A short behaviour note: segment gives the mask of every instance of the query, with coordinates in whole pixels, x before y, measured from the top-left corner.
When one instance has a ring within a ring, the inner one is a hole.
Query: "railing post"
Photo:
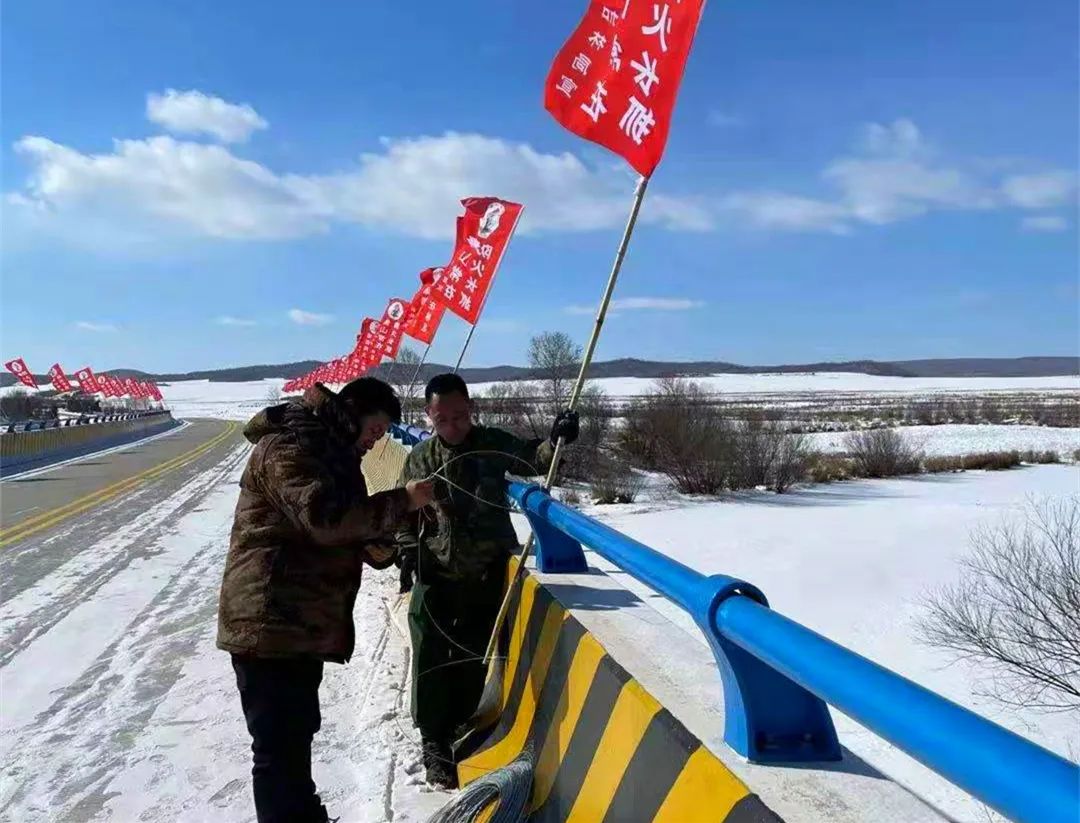
[[[768,608],[767,600],[756,587],[721,576],[713,576],[709,580],[718,580],[717,590],[707,610],[693,615],[710,644],[719,670],[724,694],[725,715],[724,740],[731,748],[752,763],[768,763],[834,761],[842,759],[842,750],[826,703],[799,685],[726,638],[717,623],[717,613],[722,603],[730,597],[746,597]]]
[[[533,531],[537,569],[545,573],[582,573],[588,570],[580,542],[549,523],[544,515],[546,509],[553,501],[541,486],[533,484],[526,490],[521,499],[522,508]],[[539,514],[533,512],[524,504],[533,494],[542,496],[537,502]]]

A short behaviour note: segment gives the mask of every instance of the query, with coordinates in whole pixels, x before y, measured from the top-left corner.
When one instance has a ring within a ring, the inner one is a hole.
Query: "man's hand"
[[[550,441],[553,445],[557,443],[560,436],[566,444],[572,443],[579,437],[579,416],[577,412],[573,410],[568,409],[563,411],[556,417],[551,430]]]
[[[405,489],[409,498],[409,510],[414,511],[423,508],[431,503],[434,498],[434,485],[433,481],[427,480],[414,480],[406,483]]]

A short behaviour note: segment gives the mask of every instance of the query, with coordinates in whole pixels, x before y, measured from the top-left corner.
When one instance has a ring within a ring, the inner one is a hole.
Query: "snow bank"
[[[897,427],[897,431],[914,446],[931,456],[961,455],[1010,450],[1052,450],[1068,460],[1080,446],[1080,428],[1056,428],[1022,425],[984,425],[945,424],[936,426]],[[845,451],[846,432],[831,432],[805,435],[811,447],[821,451],[832,452]]]

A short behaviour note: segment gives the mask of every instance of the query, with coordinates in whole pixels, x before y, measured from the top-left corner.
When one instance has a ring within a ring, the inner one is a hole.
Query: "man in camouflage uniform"
[[[432,379],[425,390],[426,409],[436,434],[413,448],[405,464],[401,484],[432,478],[435,484],[434,508],[406,519],[397,534],[402,591],[413,589],[408,616],[413,649],[412,714],[424,742],[424,761],[429,782],[448,788],[457,786],[451,745],[460,726],[472,716],[480,701],[486,672],[482,660],[504,593],[508,558],[519,545],[508,511],[506,473],[529,476],[547,473],[558,437],[569,443],[578,437],[578,416],[570,410],[557,415],[549,440],[523,440],[502,430],[474,424],[467,386],[459,376],[445,373]]]
[[[258,823],[312,823],[329,820],[311,777],[311,743],[321,724],[318,694],[324,662],[345,663],[352,654],[355,634],[352,614],[364,563],[383,569],[394,560],[393,535],[405,516],[432,501],[433,485],[420,481],[396,490],[368,496],[360,465],[361,457],[401,414],[400,404],[389,385],[372,378],[360,378],[336,394],[318,383],[300,399],[263,410],[249,422],[243,434],[255,445],[242,477],[219,602],[218,647],[231,653],[245,718],[253,741],[253,785]]]

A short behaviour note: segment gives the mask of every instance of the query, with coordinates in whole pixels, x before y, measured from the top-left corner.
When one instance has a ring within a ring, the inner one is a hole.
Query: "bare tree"
[[[276,385],[271,385],[266,389],[265,399],[272,403],[278,402],[281,398],[281,389]]]
[[[535,378],[539,382],[542,396],[551,407],[551,411],[557,411],[565,406],[570,396],[573,382],[579,370],[583,351],[566,333],[546,331],[534,336],[530,341],[528,353],[528,362]]]
[[[390,382],[394,387],[404,406],[408,407],[422,395],[423,389],[419,376],[414,382],[413,378],[421,361],[421,356],[416,350],[408,346],[402,346],[399,350],[390,375]]]
[[[1010,706],[1029,707],[1050,711],[1080,710],[1080,498],[1072,497],[1057,501],[1027,504],[1025,521],[1019,525],[1007,521],[974,530],[971,539],[973,553],[963,560],[960,583],[934,592],[928,600],[928,612],[918,626],[923,641],[953,653],[958,658],[988,664],[991,676],[983,692]]]

